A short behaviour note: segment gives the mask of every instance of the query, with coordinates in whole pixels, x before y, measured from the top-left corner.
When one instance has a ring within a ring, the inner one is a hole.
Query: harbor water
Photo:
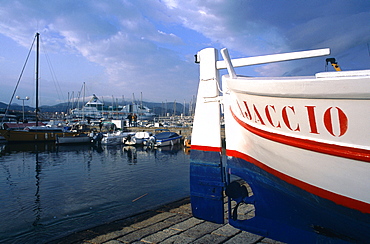
[[[189,156],[182,147],[153,149],[129,147],[121,145],[109,146],[76,145],[64,146],[57,146],[53,144],[0,144],[0,165],[0,243],[45,243],[79,231],[133,215],[185,197],[189,195]]]

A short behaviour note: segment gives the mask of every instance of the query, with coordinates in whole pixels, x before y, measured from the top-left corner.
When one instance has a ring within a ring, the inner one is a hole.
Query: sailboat
[[[39,91],[38,92],[39,86],[39,55],[39,42],[40,34],[36,33],[35,37],[36,41],[36,99],[36,121],[35,126],[26,127],[22,129],[16,130],[6,129],[8,130],[1,130],[0,132],[3,136],[8,142],[38,142],[55,141],[58,136],[71,136],[77,133],[68,131],[63,128],[53,127],[39,126],[39,121],[38,117],[39,107],[38,101]]]

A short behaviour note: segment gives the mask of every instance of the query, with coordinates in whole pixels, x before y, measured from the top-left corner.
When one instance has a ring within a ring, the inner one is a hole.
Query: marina
[[[313,244],[345,244],[370,243],[370,41],[370,1],[361,0],[355,1],[181,1],[177,0],[103,1],[19,1],[2,1],[0,8],[0,78],[0,244],[172,244],[176,243],[223,244]]]
[[[37,31],[14,90],[8,104],[2,104],[0,139],[6,142],[0,146],[0,184],[2,209],[0,213],[3,222],[0,226],[0,241],[4,243],[48,243],[97,229],[105,223],[121,223],[136,217],[114,232],[97,233],[89,239],[84,237],[74,241],[92,242],[131,243],[216,242],[217,236],[222,236],[218,243],[281,241],[291,243],[366,243],[369,239],[370,218],[369,175],[370,149],[368,143],[370,72],[365,66],[342,71],[335,58],[330,57],[330,48],[315,49],[318,43],[309,44],[306,51],[292,51],[284,53],[232,59],[226,47],[221,49],[222,61],[216,48],[206,48],[195,54],[195,63],[199,63],[199,83],[195,114],[190,101],[187,118],[185,98],[179,114],[174,99],[172,116],[167,107],[167,101],[162,103],[136,102],[134,92],[132,102],[126,103],[123,94],[121,103],[112,95],[112,105],[102,102],[95,93],[85,104],[85,81],[83,95],[79,91],[76,106],[69,107],[70,98],[68,93],[68,109],[61,108],[65,102],[47,108],[47,113],[40,113],[39,95],[40,35]],[[131,84],[149,93],[153,99],[162,99],[163,94],[174,95],[175,91],[164,93],[169,87],[156,85],[153,79],[142,72],[128,78],[105,80],[106,87],[115,93],[123,91],[123,85]],[[33,48],[35,46],[35,97],[24,96],[25,88],[17,89]],[[262,72],[270,63],[294,61],[292,67],[281,65],[287,71]],[[178,199],[186,202],[184,206],[167,211],[166,204],[175,204]],[[160,76],[160,83],[175,84],[180,73],[170,79]],[[255,71],[245,68],[246,75],[237,74],[235,68],[256,65]],[[215,234],[225,226],[234,234],[229,235]],[[25,113],[25,102],[31,98],[35,103],[35,110],[30,105]],[[306,71],[296,60],[309,59]],[[14,97],[22,102],[22,117],[19,105],[13,103]],[[107,91],[95,85],[95,89],[104,95]],[[336,50],[335,55],[342,59],[347,57]],[[164,211],[158,215],[145,214],[152,211]],[[325,71],[318,68],[324,61],[325,55]],[[124,86],[132,93],[134,87]],[[150,218],[140,222],[144,215]],[[228,73],[220,75],[224,68]],[[43,88],[50,84],[42,82]],[[180,84],[185,89],[186,81]],[[84,103],[79,106],[81,96]],[[240,54],[231,50],[236,57]]]
[[[156,115],[156,114],[152,112],[149,108],[141,104],[131,103],[133,104],[127,104],[123,106],[119,105],[109,105],[111,106],[106,105],[94,94],[86,104],[84,104],[82,108],[75,108],[71,110],[70,117],[73,118],[78,118],[103,119],[101,118],[110,119],[127,119],[129,116],[134,115],[136,116],[136,120],[147,120],[152,121]]]
[[[1,222],[0,227],[0,243],[47,243],[53,240],[64,237],[70,234],[140,213],[183,198],[189,196],[189,156],[180,144],[176,147],[167,147],[151,150],[145,148],[120,145],[97,146],[92,144],[60,145],[53,143],[5,143],[0,145],[0,200],[2,204],[0,211]]]

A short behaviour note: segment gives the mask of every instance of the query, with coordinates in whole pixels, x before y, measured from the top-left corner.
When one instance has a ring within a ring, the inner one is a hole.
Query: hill
[[[173,115],[173,114],[177,115],[184,114],[184,104],[172,102],[162,103],[143,102],[141,103],[149,108],[153,111],[153,112],[159,116],[165,116],[166,114]],[[56,112],[60,113],[62,112],[67,113],[69,109],[75,108],[77,106],[71,107],[71,103],[61,103],[55,105],[49,106],[45,105],[40,107],[41,113],[56,113]],[[10,107],[10,114],[15,114],[20,115],[23,111],[23,106],[18,104],[14,103]],[[28,106],[24,106],[25,114],[30,114],[34,112],[36,108]],[[0,113],[4,113],[8,105],[0,101]],[[185,114],[188,115],[189,113],[189,104],[185,104]]]

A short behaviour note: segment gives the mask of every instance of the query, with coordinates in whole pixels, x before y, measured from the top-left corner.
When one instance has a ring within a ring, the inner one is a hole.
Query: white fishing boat
[[[370,70],[352,71],[322,72],[306,77],[249,77],[236,74],[234,68],[244,66],[328,55],[330,50],[326,49],[235,59],[230,59],[226,49],[221,50],[224,60],[218,61],[216,49],[208,48],[199,52],[197,57],[200,62],[200,80],[193,128],[191,149],[192,167],[192,202],[193,214],[197,217],[223,223],[224,216],[222,190],[225,190],[235,207],[229,206],[229,223],[238,228],[289,243],[366,243],[370,237],[370,146],[369,142],[370,130]],[[220,115],[220,104],[224,107],[226,150],[227,161],[220,163],[221,144]],[[239,207],[244,204],[251,204],[255,215],[247,219],[242,217]],[[243,180],[251,187],[251,191],[239,183],[230,181],[236,177]],[[228,75],[222,76],[222,87],[219,77],[219,69],[228,69]],[[211,189],[212,194],[199,195],[207,191],[203,187]],[[216,182],[216,177],[227,186]],[[213,183],[206,184],[205,180]],[[222,89],[222,96],[218,90]],[[227,172],[224,178],[223,172]]]

